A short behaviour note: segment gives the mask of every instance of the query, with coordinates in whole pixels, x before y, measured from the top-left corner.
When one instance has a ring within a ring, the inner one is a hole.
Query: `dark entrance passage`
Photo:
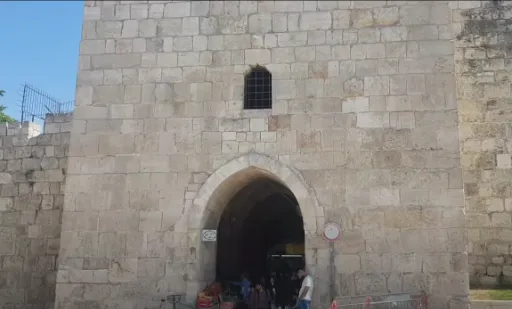
[[[283,185],[271,179],[263,178],[254,181],[239,190],[227,204],[225,209],[221,216],[218,228],[216,269],[217,280],[221,281],[238,280],[242,273],[246,273],[252,282],[265,278],[267,281],[278,266],[281,270],[284,263],[291,272],[304,265],[304,232],[303,219],[296,199],[291,191]],[[275,258],[281,255],[285,257]]]

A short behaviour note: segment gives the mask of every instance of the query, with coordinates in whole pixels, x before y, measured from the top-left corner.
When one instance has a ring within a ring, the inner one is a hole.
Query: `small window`
[[[245,76],[244,103],[244,109],[272,109],[272,75],[265,67],[257,66],[252,68],[250,72]]]

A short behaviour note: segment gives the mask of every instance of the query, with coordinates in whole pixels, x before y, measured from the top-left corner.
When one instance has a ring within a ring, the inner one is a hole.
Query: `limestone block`
[[[105,48],[106,44],[105,40],[85,40],[81,42],[80,47],[80,52],[84,54],[101,54],[105,53]]]
[[[335,263],[336,267],[338,273],[347,274],[351,274],[357,272],[361,270],[361,264],[360,257],[357,255],[337,255],[335,259]]]
[[[503,268],[503,274],[506,276],[511,276],[512,274],[512,267],[509,265],[504,265]]]
[[[491,213],[494,212],[502,212],[505,210],[503,200],[499,199],[488,199],[490,200],[486,200],[487,210],[487,212]]]
[[[354,10],[350,11],[350,26],[354,28],[361,28],[368,27],[372,25],[373,25],[373,21],[372,10],[368,9],[364,9],[360,10]]]
[[[366,240],[366,251],[373,253],[382,253],[391,252],[398,249],[400,245],[399,244],[399,237],[400,239],[399,233],[395,230],[388,230],[383,233],[379,234],[374,234],[375,230],[372,230],[372,237]]]
[[[253,131],[267,131],[268,126],[267,121],[266,119],[257,118],[253,118],[251,119],[250,120],[250,130]]]
[[[273,143],[277,141],[277,136],[276,132],[261,132],[261,141],[266,142]]]
[[[248,24],[248,20],[247,16],[218,16],[218,23],[221,34],[241,34],[246,33]]]
[[[348,10],[335,10],[333,11],[332,12],[332,23],[333,29],[345,29],[349,28],[350,24],[350,11]],[[327,1],[326,1],[324,2],[329,2]]]
[[[380,206],[391,205],[399,205],[400,203],[400,199],[399,190],[395,189],[387,189],[381,188],[383,189],[371,189],[370,192],[370,203],[374,205]]]
[[[416,226],[416,222],[421,222],[421,212],[419,207],[408,207],[404,209],[397,208],[387,211],[384,215],[384,219],[381,226],[385,228],[413,228]]]
[[[92,57],[91,61],[91,65],[93,69],[126,69],[135,67],[141,65],[141,59],[140,55],[134,54],[119,54],[115,55],[109,54],[105,54],[103,55],[96,55]]]
[[[297,92],[297,89],[295,81],[291,80],[275,80],[274,83],[277,90],[276,93],[276,98],[279,99],[289,99],[295,97]]]
[[[243,49],[247,49],[251,48],[251,43],[252,37],[249,35],[227,35],[223,36],[210,36],[208,43],[209,49],[223,49],[232,50]],[[211,43],[210,42],[210,38],[217,38],[217,42],[212,39]],[[231,59],[227,62],[231,64]],[[210,48],[210,44],[213,45],[212,48]],[[236,53],[234,50],[232,54]]]
[[[70,257],[93,257],[97,256],[98,244],[98,233],[92,232],[63,232],[61,236],[61,246],[62,250],[60,252],[61,258]]]
[[[368,112],[369,110],[369,101],[368,97],[356,97],[352,98],[348,98],[342,102],[342,111],[345,112],[357,112],[355,113],[364,112]]]
[[[399,20],[399,10],[397,7],[393,7],[385,8],[379,7],[381,8],[374,8],[373,11],[374,21],[375,25],[388,26],[396,24]]]
[[[491,213],[490,218],[491,218],[491,222],[490,223],[491,227],[509,227],[512,223],[510,214],[502,213]]]
[[[185,17],[190,16],[191,14],[191,3],[184,2],[178,3],[169,3],[165,4],[164,13],[164,17],[168,18]]]
[[[357,116],[357,127],[364,128],[376,128],[389,127],[389,113],[384,113],[368,112],[366,113],[358,113]]]
[[[144,19],[148,18],[149,9],[149,5],[145,4],[134,4],[130,6],[130,18],[138,20],[139,19]]]
[[[305,1],[303,4],[303,11],[309,11],[324,10],[331,10],[337,8],[337,4],[336,3],[332,3],[329,1]]]
[[[108,278],[109,282],[115,283],[122,282],[129,282],[134,281],[137,277],[138,263],[137,259],[119,259],[117,260],[112,260],[109,267],[108,274]]]
[[[284,47],[286,48],[272,48],[271,51],[272,62],[277,64],[284,63],[293,63],[295,60],[295,52],[294,48],[288,47]],[[301,67],[300,64],[298,64],[292,64],[292,71],[294,71],[301,72],[299,71],[304,70],[307,72],[308,66],[304,64],[303,63]],[[307,78],[307,73],[306,75]]]
[[[361,255],[361,268],[368,272],[388,272],[392,271],[391,254],[375,254],[369,253],[371,254],[365,254]]]
[[[245,2],[240,2],[239,6],[239,10],[240,14],[244,15],[249,14],[257,13],[258,9],[258,3],[257,3],[253,1],[243,1]]]
[[[389,78],[386,76],[383,76],[379,77],[365,77],[364,79],[365,95],[388,95],[389,93]]]
[[[422,268],[422,258],[419,254],[413,253],[407,254],[392,254],[391,259],[392,269],[396,269],[400,268],[402,272],[419,272]]]
[[[296,131],[278,131],[277,136],[277,148],[278,152],[283,153],[292,153],[296,151],[297,147],[297,136]]]
[[[138,258],[137,275],[138,277],[142,277],[159,278],[165,276],[165,267],[166,265],[165,260],[161,259],[149,258],[143,258],[139,259]]]
[[[269,63],[271,57],[270,50],[264,49],[247,49],[249,50],[245,50],[245,63],[248,64],[259,64],[263,65]]]
[[[449,271],[450,269],[450,262],[449,258],[446,254],[440,253],[431,253],[433,254],[428,254],[423,257],[423,268],[428,272],[433,272],[431,273],[439,272],[443,273]]]
[[[250,16],[248,21],[249,25],[248,24],[249,33],[265,33],[269,32],[272,28],[272,19],[271,15],[267,14],[255,14]],[[278,29],[274,29],[275,32],[279,31]]]
[[[298,32],[296,33],[279,33],[277,37],[277,42],[279,47],[287,47],[302,46],[306,44],[307,40],[307,33],[305,32]]]
[[[102,257],[111,258],[119,257],[120,256],[124,256],[126,251],[126,235],[119,233],[120,234],[114,233],[99,233],[99,240],[98,255]]]
[[[359,273],[355,275],[355,287],[358,294],[373,293],[371,294],[386,293],[387,289],[386,278],[383,274],[369,274]]]
[[[219,26],[218,21],[216,17],[203,17],[205,18],[201,18],[200,25],[200,33],[206,35],[210,35],[216,33]]]
[[[406,25],[414,25],[429,24],[429,11],[430,13],[429,7],[425,5],[419,6],[412,6],[402,6],[400,9],[400,23]]]
[[[299,23],[301,30],[311,31],[312,30],[326,30],[330,28],[332,23],[332,17],[330,12],[305,12],[300,14]]]
[[[390,125],[392,128],[401,129],[411,129],[416,127],[414,113],[410,112],[398,112],[396,113],[390,113]]]
[[[13,198],[0,198],[0,211],[9,211],[13,209],[14,205]]]
[[[2,228],[0,236],[0,243],[1,245],[0,250],[0,254],[5,255],[13,255],[15,252],[15,241],[12,236],[11,232],[7,229]]]
[[[361,29],[358,31],[358,35],[359,43],[375,43],[380,42],[380,31],[379,29],[367,28],[363,28],[365,29]]]
[[[62,227],[63,231],[71,231],[75,230],[84,231],[93,231],[97,230],[98,224],[98,213],[90,212],[64,212],[62,217],[63,223]]]
[[[191,16],[207,16],[209,12],[210,7],[208,1],[197,1],[191,3]]]
[[[507,169],[512,168],[512,158],[510,154],[497,154],[497,168],[500,169]]]

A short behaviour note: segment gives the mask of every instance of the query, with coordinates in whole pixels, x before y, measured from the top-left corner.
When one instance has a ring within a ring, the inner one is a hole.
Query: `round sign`
[[[339,225],[333,222],[330,222],[326,224],[324,228],[324,236],[327,240],[331,241],[334,241],[338,239],[341,235],[341,229]]]

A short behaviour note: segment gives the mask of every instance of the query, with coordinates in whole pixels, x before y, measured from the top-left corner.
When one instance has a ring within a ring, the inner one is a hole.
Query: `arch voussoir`
[[[244,186],[257,179],[268,178],[278,182],[291,191],[297,200],[302,215],[306,239],[305,244],[308,251],[308,240],[314,238],[318,233],[318,222],[323,222],[323,211],[319,211],[319,204],[313,190],[298,171],[266,155],[258,153],[249,153],[231,160],[220,167],[209,176],[198,191],[191,206],[193,212],[188,214],[194,218],[189,218],[189,227],[191,235],[195,235],[195,239],[190,239],[189,247],[196,247],[197,261],[197,271],[205,273],[199,276],[203,283],[213,279],[212,269],[215,269],[215,262],[216,248],[215,244],[208,244],[202,243],[200,230],[206,228],[211,229],[217,226],[226,203]],[[198,287],[198,282],[191,282],[191,287]],[[308,265],[315,262],[309,260]]]

